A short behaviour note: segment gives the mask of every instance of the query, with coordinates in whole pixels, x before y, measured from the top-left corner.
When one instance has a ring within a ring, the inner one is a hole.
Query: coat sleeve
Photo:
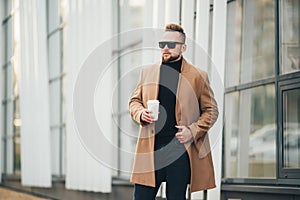
[[[197,141],[205,136],[210,128],[211,128],[217,119],[219,114],[216,100],[215,99],[214,94],[210,86],[208,76],[206,72],[201,71],[200,74],[201,74],[200,83],[201,84],[199,92],[199,103],[200,115],[199,120],[189,125],[188,127],[191,131],[193,135],[194,142],[198,142]]]
[[[143,86],[143,69],[140,74],[140,77],[137,85],[131,98],[130,97],[129,105],[129,109],[131,117],[138,123],[142,125],[142,127],[146,123],[141,120],[141,115],[143,111],[145,108],[143,104],[143,98],[142,94]]]

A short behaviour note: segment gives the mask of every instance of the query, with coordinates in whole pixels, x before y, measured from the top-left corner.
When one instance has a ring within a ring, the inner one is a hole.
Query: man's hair
[[[172,31],[179,32],[181,37],[183,43],[184,42],[185,44],[186,36],[187,35],[185,35],[183,27],[177,24],[171,23],[169,25],[168,23],[165,27],[165,31]]]

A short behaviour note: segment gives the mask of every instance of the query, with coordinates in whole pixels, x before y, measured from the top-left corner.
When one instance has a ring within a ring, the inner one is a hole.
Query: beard
[[[172,56],[168,58],[165,59],[163,55],[162,57],[162,62],[167,63],[169,63],[178,59],[181,55],[179,54],[176,56]]]

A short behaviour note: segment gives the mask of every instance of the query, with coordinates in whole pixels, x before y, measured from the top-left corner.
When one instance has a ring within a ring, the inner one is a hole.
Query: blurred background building
[[[0,179],[3,185],[12,179],[19,180],[22,186],[51,188],[56,181],[62,181],[67,190],[89,191],[107,193],[112,191],[113,180],[129,181],[130,173],[124,169],[129,169],[133,162],[132,158],[123,157],[121,151],[110,151],[104,152],[112,158],[115,168],[97,161],[84,148],[76,132],[73,113],[73,89],[82,64],[91,53],[104,42],[112,41],[104,56],[118,57],[111,65],[106,89],[113,93],[115,109],[108,107],[111,115],[107,117],[99,110],[97,114],[100,121],[108,126],[106,134],[112,144],[124,151],[134,152],[136,139],[127,133],[137,134],[138,127],[130,118],[127,106],[128,99],[138,80],[139,71],[137,67],[160,59],[159,49],[149,53],[134,51],[143,47],[152,35],[142,33],[144,28],[162,29],[166,23],[174,22],[180,24],[184,27],[191,44],[185,56],[193,63],[209,73],[212,86],[215,91],[220,109],[220,117],[212,132],[213,155],[218,188],[206,192],[199,192],[192,195],[190,199],[273,199],[297,199],[300,195],[300,23],[300,0],[126,0],[0,0],[0,62],[1,66],[0,87],[1,110],[0,121]],[[141,30],[135,37],[123,38],[122,34],[132,30]],[[164,197],[164,187],[158,195]],[[207,53],[207,57],[203,56],[202,51]],[[99,68],[106,68],[99,63]]]

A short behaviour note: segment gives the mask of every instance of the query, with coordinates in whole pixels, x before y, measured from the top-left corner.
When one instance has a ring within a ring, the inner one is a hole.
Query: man
[[[186,50],[186,46],[185,42],[186,38],[183,28],[179,25],[175,24],[167,24],[162,38],[159,44],[162,55],[162,61],[142,70],[139,82],[129,103],[131,117],[141,125],[139,136],[137,144],[136,153],[131,181],[135,183],[134,200],[154,200],[158,190],[162,182],[166,182],[166,195],[168,200],[181,200],[185,199],[187,186],[189,183],[191,192],[213,188],[215,187],[214,172],[208,137],[207,134],[209,129],[214,123],[218,116],[218,111],[216,102],[212,91],[210,87],[207,74],[203,71],[194,67],[183,58],[182,53]],[[150,110],[147,109],[147,100],[159,100],[160,104],[158,121],[154,121]]]

